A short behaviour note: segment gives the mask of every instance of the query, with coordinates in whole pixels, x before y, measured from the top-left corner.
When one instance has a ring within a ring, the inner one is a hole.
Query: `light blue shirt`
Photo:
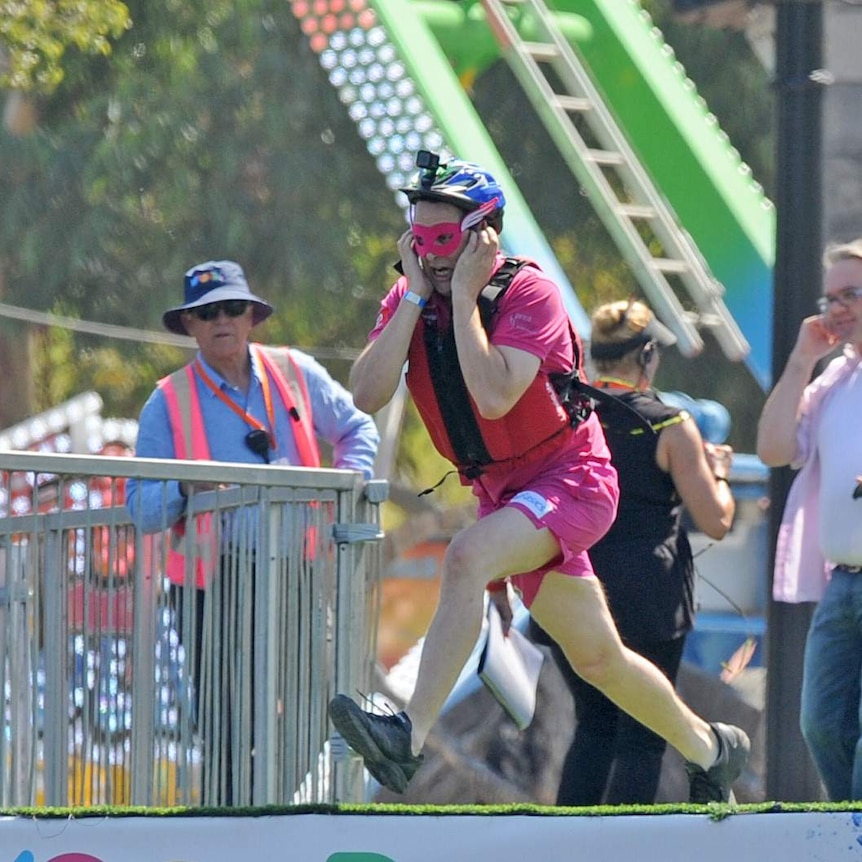
[[[351,394],[312,356],[291,348],[291,355],[304,376],[310,403],[315,434],[333,447],[332,459],[333,467],[358,471],[371,478],[380,435],[372,418],[355,407]],[[196,374],[195,379],[212,461],[258,464],[266,463],[265,458],[251,451],[244,441],[252,427],[218,397]],[[126,486],[126,507],[145,532],[155,532],[176,522],[184,512],[186,500],[179,491],[179,483],[132,479]],[[165,395],[158,386],[147,400],[140,414],[136,456],[146,458],[177,458]],[[198,359],[214,383],[245,412],[267,425],[267,415],[262,384],[253,362],[248,396],[229,383],[208,365],[199,352]],[[270,452],[271,461],[286,465],[299,465],[300,461],[293,431],[294,420],[290,416],[275,386],[271,386],[277,448]]]

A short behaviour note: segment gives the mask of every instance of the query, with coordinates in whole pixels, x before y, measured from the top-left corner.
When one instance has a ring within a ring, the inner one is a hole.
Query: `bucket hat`
[[[241,266],[233,261],[210,261],[196,265],[186,272],[184,278],[184,304],[164,311],[162,320],[165,328],[174,333],[184,335],[188,334],[182,320],[182,312],[201,306],[227,300],[246,300],[253,304],[253,325],[259,324],[272,314],[273,310],[271,305],[251,292]]]

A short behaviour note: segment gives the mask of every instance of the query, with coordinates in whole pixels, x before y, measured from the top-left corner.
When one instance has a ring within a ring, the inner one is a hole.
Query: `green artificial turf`
[[[566,817],[651,816],[682,814],[708,815],[718,820],[732,815],[811,812],[862,812],[862,801],[842,803],[817,802],[805,803],[769,802],[743,804],[711,803],[707,805],[677,804],[615,806],[593,806],[572,808],[525,804],[491,805],[416,805],[380,803],[358,804],[307,804],[291,806],[268,806],[233,808],[175,807],[169,808],[118,806],[71,807],[66,808],[30,807],[0,809],[0,815],[45,819],[59,818],[124,817],[263,817],[301,815],[315,815],[460,816],[561,816]]]

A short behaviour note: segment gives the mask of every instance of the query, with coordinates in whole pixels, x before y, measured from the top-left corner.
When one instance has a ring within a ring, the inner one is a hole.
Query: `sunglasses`
[[[230,318],[235,318],[244,314],[249,306],[249,302],[245,300],[224,300],[203,305],[189,309],[189,313],[202,321],[211,321],[216,319],[222,311]]]

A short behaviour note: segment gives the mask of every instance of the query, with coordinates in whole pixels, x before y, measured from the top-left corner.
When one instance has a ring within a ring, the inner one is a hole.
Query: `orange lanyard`
[[[594,384],[600,388],[609,389],[614,389],[630,391],[635,391],[639,388],[624,379],[600,376],[594,380]]]
[[[197,356],[194,362],[194,369],[213,393],[241,418],[251,426],[266,433],[273,451],[277,450],[277,443],[275,433],[275,419],[272,401],[270,383],[266,370],[262,366],[255,351],[250,350],[253,366],[261,381],[267,417],[269,424],[269,429],[260,421],[238,405],[233,399],[227,396],[224,392],[210,377]]]

